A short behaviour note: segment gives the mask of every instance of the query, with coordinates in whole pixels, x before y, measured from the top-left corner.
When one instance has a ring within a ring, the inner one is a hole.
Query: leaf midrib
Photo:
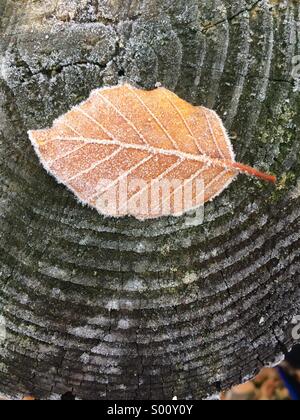
[[[74,141],[83,142],[87,144],[96,144],[104,146],[118,146],[122,149],[144,151],[154,156],[157,155],[173,156],[179,158],[183,160],[188,160],[196,162],[206,163],[210,166],[225,168],[231,167],[235,171],[237,170],[233,166],[233,162],[229,160],[222,160],[217,158],[213,158],[206,155],[196,155],[184,152],[177,150],[170,150],[154,147],[156,146],[150,146],[135,144],[130,144],[122,142],[118,140],[103,140],[91,139],[83,137],[57,137],[51,141]]]

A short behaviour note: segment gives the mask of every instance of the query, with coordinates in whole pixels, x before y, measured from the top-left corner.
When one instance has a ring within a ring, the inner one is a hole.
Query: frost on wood
[[[166,89],[160,88],[153,91],[142,91],[127,84],[110,89],[106,88],[94,91],[88,100],[54,122],[53,128],[29,132],[30,139],[43,165],[59,181],[71,189],[81,201],[95,208],[102,214],[117,217],[131,215],[139,219],[148,219],[171,215],[180,216],[184,213],[198,208],[205,203],[212,200],[228,186],[240,171],[275,183],[274,177],[235,162],[235,158],[231,143],[220,119],[213,111],[203,107],[194,107]]]

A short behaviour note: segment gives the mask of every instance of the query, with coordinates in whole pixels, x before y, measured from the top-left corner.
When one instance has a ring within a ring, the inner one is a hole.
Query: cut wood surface
[[[138,399],[205,398],[253,376],[261,367],[280,360],[295,342],[292,336],[293,318],[300,313],[299,293],[300,243],[299,131],[300,123],[299,94],[292,76],[294,57],[300,54],[300,7],[298,1],[260,0],[180,0],[108,1],[86,0],[0,0],[0,7],[0,306],[0,315],[5,321],[6,335],[0,344],[0,393],[11,398],[32,395],[37,398],[60,398],[65,394],[88,399]],[[215,110],[225,123],[238,161],[278,176],[277,186],[241,176],[220,196],[206,206],[204,223],[199,225],[186,216],[145,221],[106,218],[75,200],[73,194],[47,174],[40,163],[27,136],[27,131],[50,127],[54,120],[85,100],[93,89],[120,84],[126,82],[150,90],[160,83],[190,103]]]

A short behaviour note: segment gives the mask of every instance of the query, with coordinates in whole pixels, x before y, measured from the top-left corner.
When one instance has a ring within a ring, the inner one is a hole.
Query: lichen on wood
[[[5,342],[0,344],[0,391],[12,397],[32,394],[41,398],[57,398],[70,391],[79,398],[183,398],[204,398],[252,376],[260,367],[277,361],[294,343],[291,333],[293,316],[299,315],[299,240],[300,236],[299,183],[299,96],[292,77],[292,58],[299,53],[299,3],[294,1],[161,0],[127,1],[69,0],[43,1],[0,0],[0,11],[0,295],[1,315],[5,318],[7,333]],[[207,206],[204,225],[192,226],[185,217],[142,222],[129,218],[115,219],[103,218],[94,211],[77,203],[68,191],[45,173],[38,161],[27,137],[27,130],[50,126],[53,120],[87,98],[92,89],[116,84],[127,81],[144,88],[153,88],[159,82],[191,103],[215,109],[226,123],[238,160],[277,174],[280,180],[276,189],[261,182],[241,178],[219,198]]]

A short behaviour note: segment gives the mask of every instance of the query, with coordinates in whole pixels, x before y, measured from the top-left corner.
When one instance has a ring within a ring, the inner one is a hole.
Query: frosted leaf
[[[160,88],[150,91],[143,91],[126,84],[113,88],[98,89],[92,92],[89,99],[55,121],[52,128],[29,132],[30,139],[45,169],[74,193],[81,202],[95,208],[103,215],[118,217],[130,215],[142,220],[157,218],[163,216],[178,216],[203,207],[204,203],[212,200],[228,187],[239,173],[245,173],[274,183],[276,178],[236,162],[231,143],[221,120],[215,112],[206,108],[193,106],[166,89]]]

